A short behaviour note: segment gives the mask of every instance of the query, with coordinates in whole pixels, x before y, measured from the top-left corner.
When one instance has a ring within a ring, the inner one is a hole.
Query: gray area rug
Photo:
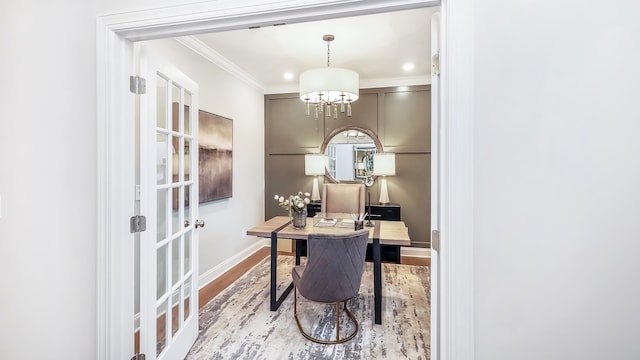
[[[310,359],[402,359],[425,360],[430,359],[430,279],[429,267],[389,264],[382,264],[383,282],[382,325],[374,325],[373,269],[371,263],[366,263],[359,296],[348,301],[347,305],[361,326],[358,335],[347,343],[336,345],[323,345],[306,340],[299,332],[293,316],[293,290],[278,310],[273,312],[269,310],[269,258],[266,258],[202,308],[200,312],[200,328],[199,337],[186,358],[190,360],[203,359]],[[311,332],[313,336],[325,339],[335,336],[335,316],[333,306],[308,301],[298,294],[298,314],[303,327]],[[291,270],[294,264],[294,257],[278,256],[278,295],[291,281]],[[345,315],[340,319],[342,335],[351,330]]]

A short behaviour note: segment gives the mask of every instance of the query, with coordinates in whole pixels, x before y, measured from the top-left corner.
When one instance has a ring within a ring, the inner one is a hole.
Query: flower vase
[[[306,209],[301,210],[300,212],[296,211],[292,211],[292,221],[294,228],[299,229],[303,229],[306,227],[307,217],[307,213]]]

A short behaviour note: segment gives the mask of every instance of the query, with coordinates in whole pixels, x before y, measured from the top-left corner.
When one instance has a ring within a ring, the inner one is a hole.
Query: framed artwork
[[[233,175],[232,171],[233,139],[233,124],[232,119],[227,118],[207,112],[199,110],[199,202],[202,203],[232,197],[232,183]]]
[[[372,174],[373,168],[373,154],[377,152],[377,148],[369,146],[365,147],[360,147],[354,146],[354,157],[355,161],[354,168],[354,172],[355,178],[359,178],[366,179],[368,175]]]

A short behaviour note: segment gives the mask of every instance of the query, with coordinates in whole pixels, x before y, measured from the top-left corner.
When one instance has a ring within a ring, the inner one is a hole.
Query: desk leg
[[[301,249],[303,241],[304,240],[300,240],[296,239],[295,241],[296,241],[295,259],[295,263],[296,265],[300,265]]]
[[[278,240],[277,232],[289,224],[282,225],[282,227],[271,233],[271,252],[270,271],[271,275],[270,292],[270,310],[275,312],[286,298],[293,288],[293,282],[291,282],[278,299],[276,292],[277,284],[277,238]]]
[[[374,290],[375,324],[381,324],[381,307],[382,295],[381,266],[381,256],[380,243],[378,238],[374,236],[372,248],[373,256],[374,278]]]
[[[278,308],[276,296],[277,267],[277,235],[275,232],[271,234],[271,249],[270,272],[271,276],[270,287],[270,310],[273,311],[277,310]]]

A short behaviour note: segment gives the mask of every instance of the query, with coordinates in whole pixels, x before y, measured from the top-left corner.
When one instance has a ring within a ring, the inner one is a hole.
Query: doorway
[[[131,168],[134,140],[128,129],[133,112],[133,104],[126,91],[127,85],[124,80],[132,73],[132,41],[177,36],[200,32],[221,31],[253,25],[285,21],[290,23],[336,17],[406,9],[410,6],[418,7],[438,5],[439,1],[415,1],[408,5],[406,1],[356,1],[345,4],[326,1],[307,5],[287,6],[281,2],[275,5],[249,6],[237,10],[237,3],[233,5],[219,4],[215,5],[198,3],[193,5],[158,9],[152,11],[100,17],[98,29],[98,97],[99,179],[105,179],[105,183],[99,185],[99,229],[99,242],[98,287],[103,293],[104,303],[98,304],[98,319],[99,333],[98,359],[122,359],[130,357],[133,335],[126,332],[132,308],[127,305],[113,306],[132,292],[132,276],[128,277],[127,271],[117,267],[132,258],[131,249],[122,241],[129,238],[127,217],[123,219],[119,214],[133,214],[131,207],[134,195],[127,185],[133,183],[132,175],[122,169]],[[461,202],[468,210],[471,202],[468,198]],[[466,282],[460,292],[469,295]],[[450,184],[447,191],[456,191],[456,184]],[[467,154],[470,149],[462,145],[462,153]],[[464,343],[472,342],[465,333]],[[455,310],[458,304],[444,308]],[[461,165],[468,168],[470,159]],[[448,199],[445,195],[442,200],[446,205]],[[441,317],[441,322],[446,323],[446,317]],[[461,300],[472,296],[460,296]],[[447,269],[445,260],[442,269]],[[447,220],[445,213],[443,228]],[[467,308],[469,302],[461,304]],[[468,346],[461,349],[474,348]]]

